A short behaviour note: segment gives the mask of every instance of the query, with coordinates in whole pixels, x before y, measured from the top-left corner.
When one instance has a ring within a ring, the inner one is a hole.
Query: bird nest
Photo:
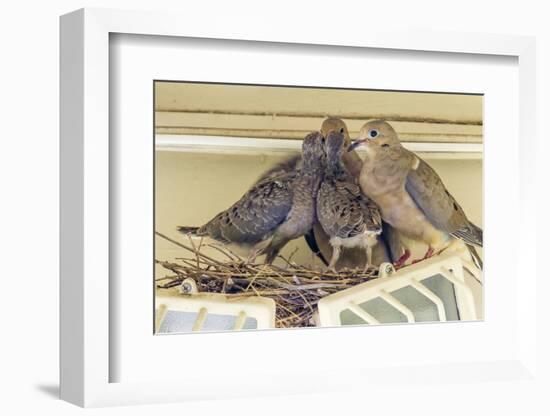
[[[225,257],[223,261],[208,256],[201,252],[202,241],[198,246],[189,238],[189,245],[177,241],[157,232],[158,236],[184,249],[187,256],[178,258],[174,261],[155,260],[157,264],[171,271],[172,275],[156,279],[157,289],[167,289],[180,286],[183,293],[190,289],[189,285],[181,284],[187,279],[193,279],[199,292],[221,293],[233,297],[259,296],[272,298],[276,304],[276,327],[282,328],[316,326],[313,318],[319,300],[325,296],[370,280],[378,276],[378,270],[374,268],[367,270],[346,269],[335,272],[297,264],[292,261],[294,253],[287,258],[279,256],[284,262],[284,266],[248,263],[241,257],[227,247],[207,244]]]

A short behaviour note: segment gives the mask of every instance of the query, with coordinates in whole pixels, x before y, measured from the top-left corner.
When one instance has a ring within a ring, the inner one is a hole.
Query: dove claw
[[[422,261],[427,259],[431,257],[435,254],[435,250],[431,247],[429,247],[424,256],[424,257],[412,261],[411,264],[415,264]],[[437,253],[438,255],[441,251]]]
[[[397,269],[403,267],[406,261],[408,260],[411,255],[411,254],[410,250],[406,249],[401,257],[394,263],[394,267]]]

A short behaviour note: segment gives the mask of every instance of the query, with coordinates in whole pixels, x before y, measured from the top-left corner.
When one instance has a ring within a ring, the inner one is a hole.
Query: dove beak
[[[348,152],[350,152],[360,146],[367,141],[365,140],[367,139],[358,139],[356,140],[348,146],[347,151]]]

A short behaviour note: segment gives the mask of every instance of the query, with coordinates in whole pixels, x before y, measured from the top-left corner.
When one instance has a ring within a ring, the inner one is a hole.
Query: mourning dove
[[[319,256],[328,265],[328,260],[332,258],[332,246],[327,235],[320,224],[316,222],[311,232],[304,237],[313,251],[316,247]],[[357,268],[362,267],[367,263],[366,253],[364,249],[357,247],[344,247],[340,256],[335,266],[337,270],[345,268]],[[324,120],[321,127],[321,132],[326,139],[331,132],[335,132],[342,133],[344,138],[343,149],[345,150],[351,143],[351,139],[346,125],[342,119],[332,117]],[[362,160],[356,152],[345,152],[344,150],[341,161],[352,179],[356,182],[362,167]],[[386,243],[384,234],[378,236],[379,244],[374,245],[371,261],[372,264],[377,265],[389,261],[393,261],[390,250]]]
[[[321,179],[324,157],[323,140],[319,132],[308,134],[303,142],[300,169],[268,177],[255,184],[243,197],[228,209],[220,213],[207,223],[200,227],[178,227],[182,233],[191,233],[198,236],[208,236],[224,243],[233,243],[251,248],[247,262],[254,262],[256,257],[261,254],[266,254],[266,263],[271,264],[282,248],[288,241],[302,236],[311,229],[315,215],[315,199]]]
[[[469,221],[461,207],[445,187],[440,177],[426,162],[402,146],[394,129],[385,121],[377,120],[366,123],[360,131],[358,139],[347,149],[351,151],[361,146],[367,150],[359,178],[359,183],[363,192],[375,201],[381,210],[382,218],[404,236],[415,241],[424,242],[428,247],[424,259],[445,249],[458,240],[464,241],[469,247],[475,260],[481,265],[479,257],[472,245],[483,246],[483,233],[481,229]],[[410,254],[408,248],[398,263],[402,264]]]
[[[315,222],[313,228],[304,236],[307,243],[311,250],[327,265],[332,257],[332,247],[329,241],[329,238],[319,223]],[[336,265],[336,269],[347,268],[356,268],[361,267],[366,263],[365,251],[360,248],[355,248],[345,247]],[[351,141],[347,127],[344,121],[338,118],[330,117],[323,121],[321,128],[322,137],[326,138],[332,132],[338,132],[343,134],[344,138],[343,149],[347,148]],[[278,164],[266,172],[260,177],[259,181],[288,172],[292,171],[299,168],[302,159],[298,156],[293,156]],[[354,178],[358,177],[362,167],[362,161],[356,152],[345,152],[342,156],[342,161],[349,174]],[[387,261],[394,261],[384,239],[381,235],[379,239],[382,244],[378,244],[374,247],[373,260],[373,264],[380,264]]]
[[[377,237],[382,231],[382,220],[377,206],[367,197],[363,195],[353,176],[348,173],[342,162],[342,156],[345,151],[343,147],[344,135],[339,132],[331,131],[326,139],[325,145],[326,153],[326,164],[324,176],[317,195],[317,218],[324,231],[328,235],[330,244],[333,248],[329,268],[334,270],[341,252],[342,247],[354,248],[358,247],[366,251],[366,260],[364,264],[365,272],[371,264],[372,258],[372,249],[377,243]]]

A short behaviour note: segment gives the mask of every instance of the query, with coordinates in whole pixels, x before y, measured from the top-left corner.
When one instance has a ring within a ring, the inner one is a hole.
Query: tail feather
[[[469,222],[472,233],[474,234],[479,246],[483,246],[483,230],[472,222]]]
[[[464,241],[465,243],[478,246],[483,248],[483,230],[474,224],[469,222],[468,226],[455,231],[452,235]]]
[[[177,228],[179,232],[184,233],[182,234],[194,235],[196,236],[199,229],[199,227],[185,226],[178,226]]]
[[[311,250],[324,264],[328,266],[328,262],[324,257],[317,243],[313,230],[312,228],[309,232],[304,235],[305,240]]]
[[[381,236],[379,240],[385,246],[390,262],[395,263],[403,255],[404,249],[398,231],[387,222],[383,221],[382,223],[383,229]]]
[[[483,262],[476,249],[473,245],[467,244],[468,250],[469,250],[472,257],[472,259],[474,263],[478,269],[483,270]]]

